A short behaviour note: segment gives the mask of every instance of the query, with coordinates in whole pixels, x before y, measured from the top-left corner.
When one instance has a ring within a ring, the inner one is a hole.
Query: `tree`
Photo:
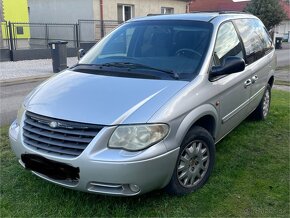
[[[280,3],[279,0],[251,0],[251,2],[246,6],[245,11],[253,14],[260,18],[268,30],[272,29],[272,28],[280,23],[285,19],[286,19],[286,15],[285,12]]]

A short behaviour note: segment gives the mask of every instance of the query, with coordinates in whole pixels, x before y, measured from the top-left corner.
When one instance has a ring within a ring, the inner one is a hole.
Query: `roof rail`
[[[238,14],[250,14],[248,12],[238,11],[221,11],[218,13],[223,14],[233,14],[231,13]]]
[[[166,15],[164,14],[156,14],[150,13],[146,15],[149,16],[153,16]]]
[[[229,11],[223,10],[225,11],[192,11],[189,13],[212,13],[227,14],[251,14],[247,12],[237,11]]]

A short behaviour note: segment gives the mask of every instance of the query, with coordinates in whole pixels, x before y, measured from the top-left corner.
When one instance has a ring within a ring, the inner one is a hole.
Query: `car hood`
[[[146,123],[155,112],[188,83],[184,81],[168,80],[156,80],[116,77],[96,75],[74,72],[68,70],[51,78],[35,89],[27,99],[25,105],[26,109],[35,113],[59,119],[88,123],[107,125],[125,124],[132,123]]]

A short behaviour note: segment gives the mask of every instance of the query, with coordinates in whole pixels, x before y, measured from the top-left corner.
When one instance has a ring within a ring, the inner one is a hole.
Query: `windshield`
[[[209,22],[189,21],[183,21],[167,20],[165,21],[138,21],[126,23],[115,30],[98,43],[80,60],[79,64],[86,65],[104,65],[113,68],[130,68],[130,72],[137,74],[142,71],[143,76],[146,72],[159,78],[165,77],[166,79],[171,77],[164,76],[165,73],[174,75],[171,79],[191,80],[197,75],[207,50],[213,27]],[[130,74],[126,73],[126,77],[130,77]]]

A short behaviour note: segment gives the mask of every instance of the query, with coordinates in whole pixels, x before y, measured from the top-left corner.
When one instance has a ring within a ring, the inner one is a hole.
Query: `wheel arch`
[[[212,135],[213,139],[215,139],[217,135],[218,114],[218,113],[216,109],[213,105],[207,104],[199,107],[195,109],[186,115],[182,121],[176,133],[176,137],[180,139],[180,140],[178,144],[179,146],[181,144],[185,136],[193,127],[197,125],[206,129]]]
[[[272,89],[274,82],[274,76],[273,75],[269,78],[268,83],[271,87]]]

